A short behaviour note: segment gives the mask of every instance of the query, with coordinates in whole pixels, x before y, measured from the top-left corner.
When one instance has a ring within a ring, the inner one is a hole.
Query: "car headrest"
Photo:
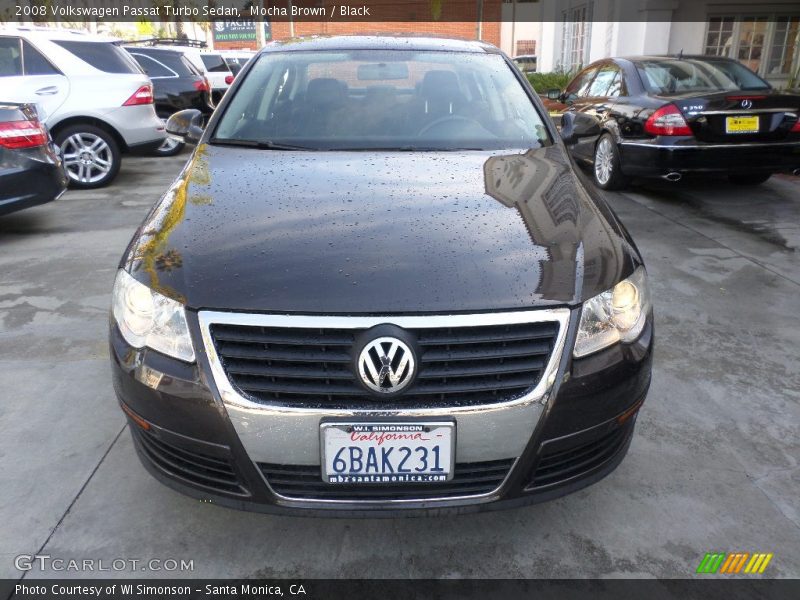
[[[426,73],[422,81],[421,92],[422,97],[429,99],[440,99],[450,101],[461,97],[461,93],[458,85],[458,81],[455,73],[451,71],[441,70],[433,70]]]
[[[315,105],[321,105],[340,104],[346,99],[347,91],[347,85],[342,81],[332,78],[316,78],[309,81],[306,93],[306,101]]]

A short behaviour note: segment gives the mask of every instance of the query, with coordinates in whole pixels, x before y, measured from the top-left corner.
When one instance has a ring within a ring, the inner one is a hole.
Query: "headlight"
[[[584,303],[576,342],[573,354],[578,358],[588,355],[619,342],[631,342],[639,336],[643,329],[651,307],[645,267],[639,267],[630,277],[620,282],[611,289],[592,298]]]
[[[112,313],[125,340],[135,348],[147,347],[162,353],[187,362],[194,362],[195,356],[188,329],[183,305],[152,290],[121,269],[117,275],[113,290]]]

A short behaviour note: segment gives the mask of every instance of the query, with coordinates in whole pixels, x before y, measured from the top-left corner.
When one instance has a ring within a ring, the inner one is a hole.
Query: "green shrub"
[[[530,73],[527,76],[535,91],[539,94],[546,94],[549,89],[556,89],[563,90],[573,77],[575,73],[562,71],[554,71],[556,72]]]

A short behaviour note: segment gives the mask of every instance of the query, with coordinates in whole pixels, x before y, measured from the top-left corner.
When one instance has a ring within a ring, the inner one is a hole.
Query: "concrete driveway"
[[[100,191],[71,191],[56,203],[0,218],[0,578],[20,578],[13,559],[18,555],[44,554],[63,559],[171,559],[193,561],[193,572],[121,571],[94,575],[225,577],[486,577],[692,576],[705,552],[774,552],[766,576],[800,578],[800,299],[800,182],[776,177],[760,188],[740,189],[718,181],[653,186],[607,195],[645,255],[656,300],[657,346],[653,384],[628,457],[610,477],[580,493],[549,503],[512,511],[440,518],[369,520],[287,518],[237,512],[191,500],[155,482],[139,464],[110,384],[106,339],[109,296],[118,260],[134,230],[184,162],[186,154],[170,159],[127,159],[117,183]],[[92,576],[88,573],[46,571],[45,576]],[[27,578],[43,576],[35,569]]]

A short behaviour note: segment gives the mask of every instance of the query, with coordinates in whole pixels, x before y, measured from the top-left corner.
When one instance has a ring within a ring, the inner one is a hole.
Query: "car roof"
[[[122,46],[130,52],[138,52],[145,53],[149,52],[162,53],[173,53],[182,55],[184,51],[178,48],[172,47],[150,46],[131,44],[126,44]]]
[[[84,31],[52,27],[48,27],[17,25],[4,25],[0,27],[0,35],[16,35],[22,37],[33,39],[40,39],[66,41],[105,42],[118,43],[120,40],[114,37],[88,33]]]
[[[689,54],[674,54],[672,55],[646,55],[634,56],[618,57],[618,59],[622,59],[631,62],[649,61],[668,60],[680,60],[684,59],[699,60],[732,61],[735,60],[727,57],[711,55]]]
[[[341,36],[311,36],[273,42],[261,50],[261,53],[295,51],[334,50],[405,50],[484,53],[500,53],[496,47],[484,42],[426,36],[392,35],[343,35]]]

